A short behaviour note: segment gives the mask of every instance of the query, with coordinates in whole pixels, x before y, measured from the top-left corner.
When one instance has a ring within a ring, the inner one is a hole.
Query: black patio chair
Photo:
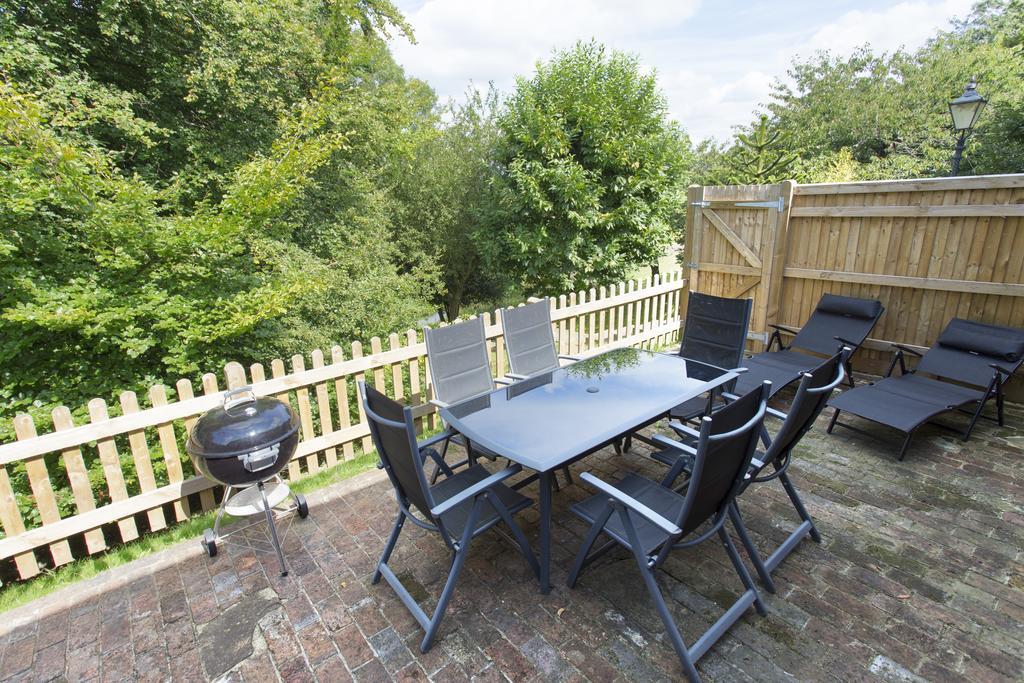
[[[845,367],[851,350],[845,346],[841,351],[811,371],[803,374],[787,414],[769,407],[765,415],[781,420],[782,424],[773,438],[769,437],[766,430],[761,433],[766,448],[756,452],[736,499],[730,507],[729,516],[762,582],[768,591],[774,593],[776,588],[770,574],[800,543],[807,535],[820,544],[821,537],[787,472],[792,460],[794,450],[824,409],[835,388],[842,383],[846,375]],[[801,522],[782,544],[777,547],[766,560],[762,559],[743,522],[739,506],[743,493],[753,484],[767,482],[778,479],[787,494]],[[659,441],[667,447],[652,456],[671,467],[661,484],[672,487],[679,475],[691,471],[695,449],[686,445],[660,437]],[[672,423],[672,427],[684,437],[697,438],[699,433],[681,423]]]
[[[695,664],[753,604],[762,616],[765,610],[753,581],[724,527],[732,503],[750,466],[764,419],[770,386],[766,384],[702,420],[689,485],[685,494],[631,472],[612,486],[587,472],[580,477],[599,491],[596,495],[572,506],[572,511],[591,525],[566,582],[573,588],[583,567],[612,548],[621,545],[633,554],[648,591],[690,681],[700,680]],[[673,549],[691,547],[718,535],[745,589],[733,604],[691,647],[687,647],[666,605],[655,575]],[[591,554],[590,549],[602,533],[612,539]],[[707,530],[698,531],[707,522]]]
[[[954,318],[940,335],[935,345],[922,354],[909,347],[897,344],[893,359],[883,379],[839,394],[828,403],[835,409],[828,431],[839,425],[857,431],[861,430],[837,420],[842,410],[891,427],[906,433],[897,458],[903,460],[915,431],[923,424],[946,412],[955,411],[965,412],[971,416],[961,438],[966,442],[979,418],[994,419],[981,413],[988,399],[995,398],[997,415],[995,420],[1001,427],[1004,423],[1004,406],[1003,385],[1024,363],[1024,330]],[[905,354],[920,357],[914,369],[907,369]],[[902,374],[892,375],[898,364]],[[972,412],[963,409],[976,403]]]
[[[726,369],[735,369],[742,365],[753,300],[718,297],[697,292],[690,292],[678,356]],[[736,382],[731,382],[703,397],[696,397],[675,407],[668,413],[667,417],[686,422],[703,415],[710,414],[722,391],[734,391]],[[615,445],[617,451],[624,450],[629,451],[633,437],[650,445],[658,445],[637,431],[627,436],[623,446]]]
[[[365,410],[372,438],[383,466],[395,491],[399,512],[372,579],[375,585],[383,576],[425,631],[420,647],[421,653],[429,650],[442,620],[473,539],[502,522],[509,528],[514,543],[539,579],[539,565],[513,515],[530,506],[533,502],[502,483],[521,469],[517,465],[492,474],[479,465],[473,465],[432,485],[428,485],[423,468],[423,460],[416,439],[412,411],[359,381],[358,388]],[[400,581],[388,564],[406,520],[424,529],[438,533],[453,554],[451,568],[433,615],[428,616]]]
[[[511,372],[506,375],[514,379],[521,379],[552,371],[560,367],[560,360],[578,361],[579,357],[557,354],[552,328],[549,298],[522,306],[500,309],[504,338]]]
[[[757,354],[742,363],[749,371],[738,379],[734,393],[742,394],[751,390],[764,380],[771,381],[773,396],[804,373],[817,367],[823,360],[838,352],[841,347],[847,346],[855,352],[867,337],[885,310],[879,301],[828,294],[824,294],[808,321],[798,332],[782,325],[770,325],[774,330],[768,341],[768,351]],[[782,344],[781,331],[794,333],[795,337],[787,347]],[[848,359],[846,369],[848,383],[853,387],[852,368]],[[771,351],[773,344],[777,344],[779,350]]]

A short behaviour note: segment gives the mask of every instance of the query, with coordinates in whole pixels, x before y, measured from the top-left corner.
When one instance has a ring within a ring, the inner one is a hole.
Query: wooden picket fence
[[[133,391],[121,393],[119,414],[114,415],[101,397],[88,402],[89,424],[75,425],[69,408],[62,406],[53,410],[54,432],[39,434],[30,415],[15,417],[17,441],[0,445],[0,522],[5,536],[0,539],[0,563],[13,562],[16,575],[24,580],[39,573],[42,567],[60,566],[212,509],[217,505],[217,485],[201,476],[190,476],[191,468],[182,444],[199,415],[221,403],[223,390],[251,384],[256,394],[274,396],[291,403],[301,419],[300,444],[285,473],[292,480],[315,474],[372,448],[362,408],[355,399],[355,382],[368,377],[374,386],[414,406],[419,429],[438,428],[438,420],[430,404],[431,384],[421,332],[409,330],[370,340],[369,356],[361,343],[352,342],[347,358],[341,346],[309,354],[292,356],[289,367],[280,358],[270,362],[270,378],[263,364],[228,363],[223,370],[223,385],[214,373],[203,375],[200,396],[187,378],[176,382],[173,399],[163,383],[150,387],[146,409]],[[552,300],[553,329],[560,353],[584,355],[619,346],[661,347],[678,339],[680,303],[687,283],[678,271],[648,280],[564,295]],[[483,314],[495,373],[503,376],[508,368],[498,311]],[[27,514],[18,505],[11,482],[11,469],[23,466],[32,492],[33,509]],[[91,482],[86,462],[101,461],[103,481]],[[61,517],[58,496],[73,497],[74,514]]]

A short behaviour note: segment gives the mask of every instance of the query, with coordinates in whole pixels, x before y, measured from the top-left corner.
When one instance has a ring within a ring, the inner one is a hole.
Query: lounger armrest
[[[601,493],[615,500],[636,513],[668,534],[675,536],[681,535],[682,530],[672,522],[622,491],[587,472],[583,472],[580,477],[595,488]]]
[[[856,349],[858,346],[858,344],[852,341],[837,335],[832,338],[840,342],[841,346],[846,346],[852,349]]]
[[[437,408],[449,408],[450,404],[447,403],[438,399],[429,399],[429,403]]]
[[[998,373],[1008,377],[1012,376],[1016,370],[1006,368],[997,364],[993,363],[988,365]]]
[[[896,343],[892,343],[890,345],[898,350],[896,352],[906,352],[918,357],[922,357],[924,355],[922,353],[911,347],[902,344]]]
[[[521,466],[516,464],[492,475],[469,487],[431,509],[431,515],[437,517],[442,515],[466,501],[470,500],[521,471]]]
[[[797,330],[787,326],[778,324],[769,324],[768,326],[776,330],[786,332],[790,334],[796,335],[798,333]]]
[[[582,356],[566,355],[558,354],[558,358],[562,360],[568,360],[576,362],[583,360]]]
[[[655,435],[650,438],[653,441],[669,448],[682,451],[691,455],[696,455],[696,450],[690,446],[661,435]]]
[[[419,441],[416,443],[420,451],[450,438],[456,433],[454,429],[449,428],[435,435]]]
[[[678,421],[670,421],[669,426],[678,433],[695,438],[699,438],[700,434],[698,431],[693,429]]]

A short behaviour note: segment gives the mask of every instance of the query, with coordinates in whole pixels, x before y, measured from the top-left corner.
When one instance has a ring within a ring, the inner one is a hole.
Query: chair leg
[[[476,500],[466,522],[463,534],[455,554],[449,575],[433,615],[431,618],[420,646],[420,651],[425,654],[430,648],[442,620],[467,556],[469,547],[479,516],[480,509],[484,502],[482,497]]]
[[[728,512],[729,516],[752,563],[762,583],[767,591],[774,594],[776,590],[773,580],[759,553],[751,539],[740,514],[738,506],[735,501],[729,507]]]
[[[562,471],[567,481],[567,485],[572,485],[575,483],[572,475],[568,465],[564,467],[563,466]]]
[[[645,583],[646,588],[665,627],[670,640],[683,666],[684,671],[690,683],[698,683],[701,679],[695,667],[695,663],[667,606],[655,576],[654,572],[642,550],[637,533],[624,507],[616,505],[617,510],[629,537],[632,552]]]
[[[905,438],[898,454],[898,461],[903,461],[907,450],[910,444],[914,432],[908,432]]]
[[[996,393],[997,419],[999,426],[1004,426],[1004,397],[1001,384],[997,384]]]
[[[598,519],[595,520],[578,552],[568,576],[567,581],[567,586],[573,588],[577,582],[578,576],[586,561],[589,552],[599,536],[613,511],[613,507],[609,504]]]
[[[376,584],[381,580],[381,573],[380,566],[387,564],[396,545],[405,521],[405,515],[400,511],[394,525],[376,569],[373,575],[371,583]]]
[[[839,408],[835,408],[827,429],[827,433],[832,433],[835,425],[836,425],[840,412]]]
[[[851,388],[855,388],[855,384],[853,376],[852,365],[848,360],[845,366],[846,374],[846,379],[848,384]]]
[[[807,511],[793,484],[789,478],[787,473],[783,472],[779,477],[779,479],[786,491],[793,505],[802,521],[809,523],[810,527],[809,533],[813,541],[819,544],[822,539],[811,517]]]
[[[538,578],[540,573],[539,564],[529,545],[527,538],[519,526],[512,517],[508,509],[497,496],[492,496],[486,493],[483,498],[488,501],[497,512],[511,532],[515,541],[524,557]]]
[[[723,525],[719,530],[719,535],[734,567],[742,582],[746,590],[753,592],[755,609],[759,615],[764,616],[767,612],[754,583],[746,567],[742,562],[740,557],[731,539],[725,530]]]
[[[968,441],[970,435],[977,422],[980,417],[986,401],[987,401],[989,394],[986,394],[985,398],[984,398],[978,402],[978,406],[973,415],[966,430],[961,438],[964,442]]]

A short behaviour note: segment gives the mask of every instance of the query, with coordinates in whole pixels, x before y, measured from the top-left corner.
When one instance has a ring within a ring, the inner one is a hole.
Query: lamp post
[[[977,84],[973,78],[967,85],[961,96],[949,102],[949,109],[954,128],[957,133],[957,140],[952,162],[952,175],[956,177],[959,173],[959,169],[965,142],[987,101],[976,90]]]

